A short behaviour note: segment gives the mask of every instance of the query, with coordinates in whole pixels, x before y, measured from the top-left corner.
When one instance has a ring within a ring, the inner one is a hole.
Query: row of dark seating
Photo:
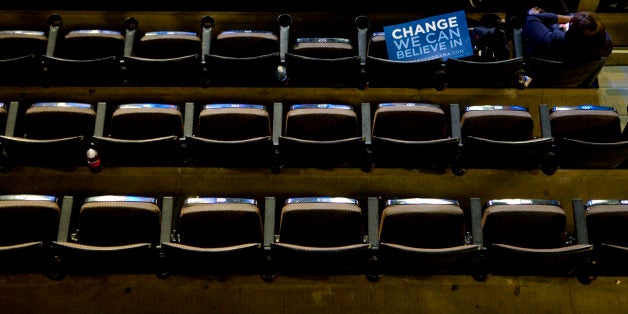
[[[534,122],[528,108],[517,106],[469,106],[462,109],[456,103],[444,106],[419,103],[384,103],[373,105],[366,103],[356,107],[340,104],[296,104],[292,105],[212,104],[200,106],[188,102],[184,106],[148,103],[111,105],[104,103],[93,105],[81,103],[40,103],[30,104],[14,102],[7,106],[0,106],[0,117],[8,117],[4,134],[0,139],[7,169],[14,165],[37,166],[88,166],[96,172],[104,166],[146,166],[163,165],[178,166],[265,167],[279,171],[283,167],[360,167],[366,171],[374,167],[416,168],[445,170],[450,167],[459,175],[469,168],[541,169],[550,175],[558,168],[609,168],[622,167],[628,157],[628,130],[623,132],[619,116],[615,108],[586,105],[569,107],[558,106],[551,109],[544,105],[540,106],[542,137],[536,139],[533,134]]]
[[[521,57],[496,62],[479,62],[463,59],[437,59],[425,61],[396,61],[388,59],[383,33],[375,33],[368,39],[369,19],[362,15],[355,20],[356,31],[340,30],[341,34],[352,34],[350,38],[326,37],[299,37],[289,33],[292,19],[289,15],[280,15],[278,19],[279,37],[271,30],[226,30],[214,35],[214,19],[207,16],[201,19],[200,37],[196,32],[173,30],[141,31],[137,19],[129,18],[124,21],[124,31],[83,29],[63,31],[61,16],[53,15],[48,20],[49,28],[48,32],[24,30],[0,32],[0,68],[8,74],[2,84],[104,85],[172,85],[196,86],[209,84],[219,86],[313,86],[432,87],[441,90],[447,87],[527,87],[532,76],[533,87],[591,87],[606,60],[602,60],[590,64],[576,65],[532,58],[526,61]]]
[[[0,199],[0,242],[3,265],[0,272],[23,272],[46,271],[53,278],[61,279],[65,273],[154,272],[164,276],[174,273],[227,275],[241,273],[260,273],[268,280],[273,280],[277,274],[366,274],[371,281],[384,274],[469,274],[482,281],[492,273],[502,274],[579,276],[584,281],[598,274],[619,274],[626,271],[624,265],[628,251],[628,200],[573,200],[574,234],[567,234],[567,213],[558,201],[533,199],[495,199],[482,204],[480,199],[471,198],[465,210],[456,199],[402,198],[385,200],[375,197],[356,199],[341,197],[309,197],[287,198],[267,197],[263,199],[204,197],[77,196],[23,195],[2,195]],[[591,268],[597,263],[599,270]]]

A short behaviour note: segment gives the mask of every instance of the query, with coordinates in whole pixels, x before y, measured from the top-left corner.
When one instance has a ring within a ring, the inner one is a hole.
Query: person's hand
[[[533,15],[541,13],[542,13],[546,12],[542,9],[538,7],[534,7],[532,8],[528,11],[528,15]]]

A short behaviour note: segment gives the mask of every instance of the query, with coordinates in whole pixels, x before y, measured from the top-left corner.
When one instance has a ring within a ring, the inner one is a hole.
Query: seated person
[[[609,56],[612,50],[612,43],[610,37],[601,21],[589,12],[579,12],[572,15],[560,15],[546,12],[535,6],[528,13],[522,32],[523,42],[526,56],[552,60],[579,63],[593,62]]]

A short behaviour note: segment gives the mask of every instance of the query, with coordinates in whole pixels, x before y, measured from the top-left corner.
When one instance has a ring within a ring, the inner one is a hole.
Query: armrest
[[[588,232],[586,223],[585,212],[585,208],[584,203],[582,199],[573,199],[572,203],[573,207],[574,222],[574,226],[576,234],[577,244],[589,244],[588,236]]]

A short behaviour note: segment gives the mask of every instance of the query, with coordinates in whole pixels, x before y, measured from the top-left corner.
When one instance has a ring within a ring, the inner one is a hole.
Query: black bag
[[[473,61],[478,61],[487,62],[505,60],[510,59],[510,51],[508,45],[508,40],[505,31],[499,27],[475,26],[470,32],[472,46],[474,54]]]

